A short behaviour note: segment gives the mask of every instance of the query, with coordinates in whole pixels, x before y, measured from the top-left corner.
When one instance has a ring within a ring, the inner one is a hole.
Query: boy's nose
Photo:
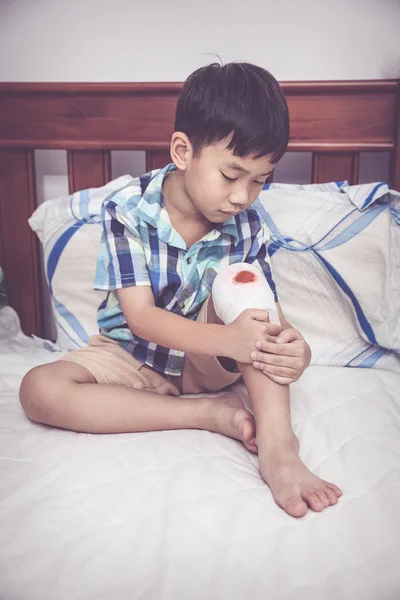
[[[231,195],[229,199],[231,204],[234,208],[239,210],[244,206],[247,204],[248,200],[247,194],[241,194],[235,193],[237,194]]]

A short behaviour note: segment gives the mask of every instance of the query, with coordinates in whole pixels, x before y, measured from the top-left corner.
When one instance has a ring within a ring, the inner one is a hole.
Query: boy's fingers
[[[298,371],[290,368],[273,366],[264,364],[259,367],[259,370],[262,370],[265,374],[288,378],[292,380],[297,380],[299,376]]]
[[[287,329],[283,330],[281,334],[280,333],[277,339],[276,342],[282,344],[292,342],[298,340],[303,340],[303,338],[298,330],[291,328],[293,329]]]
[[[296,347],[298,345],[289,343],[285,344],[277,344],[276,342],[272,342],[260,340],[256,344],[257,350],[263,352],[272,354],[279,355],[294,357],[298,357],[300,354],[300,349]]]
[[[268,323],[267,330],[268,334],[271,336],[278,336],[283,330],[281,326],[272,323]]]
[[[248,313],[250,317],[251,318],[255,320],[269,323],[269,315],[268,311],[263,310],[259,309],[248,309]]]
[[[303,366],[300,358],[296,357],[285,356],[267,353],[257,352],[253,351],[251,354],[251,359],[265,365],[280,366],[302,372],[302,368]]]

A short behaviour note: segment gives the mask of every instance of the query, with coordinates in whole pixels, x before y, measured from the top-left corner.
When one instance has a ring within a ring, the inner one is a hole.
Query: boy
[[[249,451],[258,452],[261,475],[271,489],[277,503],[291,516],[302,517],[309,507],[317,512],[336,503],[342,491],[312,474],[298,458],[298,443],[290,424],[289,383],[297,380],[310,362],[310,350],[302,336],[287,323],[277,303],[282,328],[269,322],[267,311],[246,307],[232,323],[226,325],[216,316],[211,291],[216,274],[232,263],[252,264],[261,271],[275,293],[267,256],[268,235],[255,210],[250,208],[287,146],[289,123],[286,100],[276,80],[267,71],[247,63],[234,63],[223,66],[213,64],[197,70],[186,81],[179,98],[170,150],[173,163],[158,171],[147,174],[107,198],[102,206],[103,234],[99,252],[95,288],[109,290],[105,302],[99,307],[98,320],[101,335],[92,337],[87,347],[68,354],[60,361],[35,368],[24,377],[20,392],[21,405],[32,420],[78,432],[107,433],[196,428],[217,432],[241,440]],[[243,377],[255,416],[248,412],[233,391],[216,397],[183,398],[181,394],[218,392]]]

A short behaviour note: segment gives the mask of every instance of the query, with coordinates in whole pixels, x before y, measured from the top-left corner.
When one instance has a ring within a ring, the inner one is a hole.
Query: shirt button
[[[190,264],[191,264],[192,260],[192,258],[190,257],[187,258],[187,263]]]

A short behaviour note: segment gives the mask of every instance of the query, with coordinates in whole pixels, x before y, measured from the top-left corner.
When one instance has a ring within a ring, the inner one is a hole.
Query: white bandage
[[[254,266],[246,263],[235,263],[219,272],[214,281],[212,291],[214,308],[217,315],[223,323],[229,324],[235,320],[243,310],[254,308],[266,310],[269,312],[269,318],[270,322],[280,325],[278,314],[273,293],[268,282],[263,273]]]

